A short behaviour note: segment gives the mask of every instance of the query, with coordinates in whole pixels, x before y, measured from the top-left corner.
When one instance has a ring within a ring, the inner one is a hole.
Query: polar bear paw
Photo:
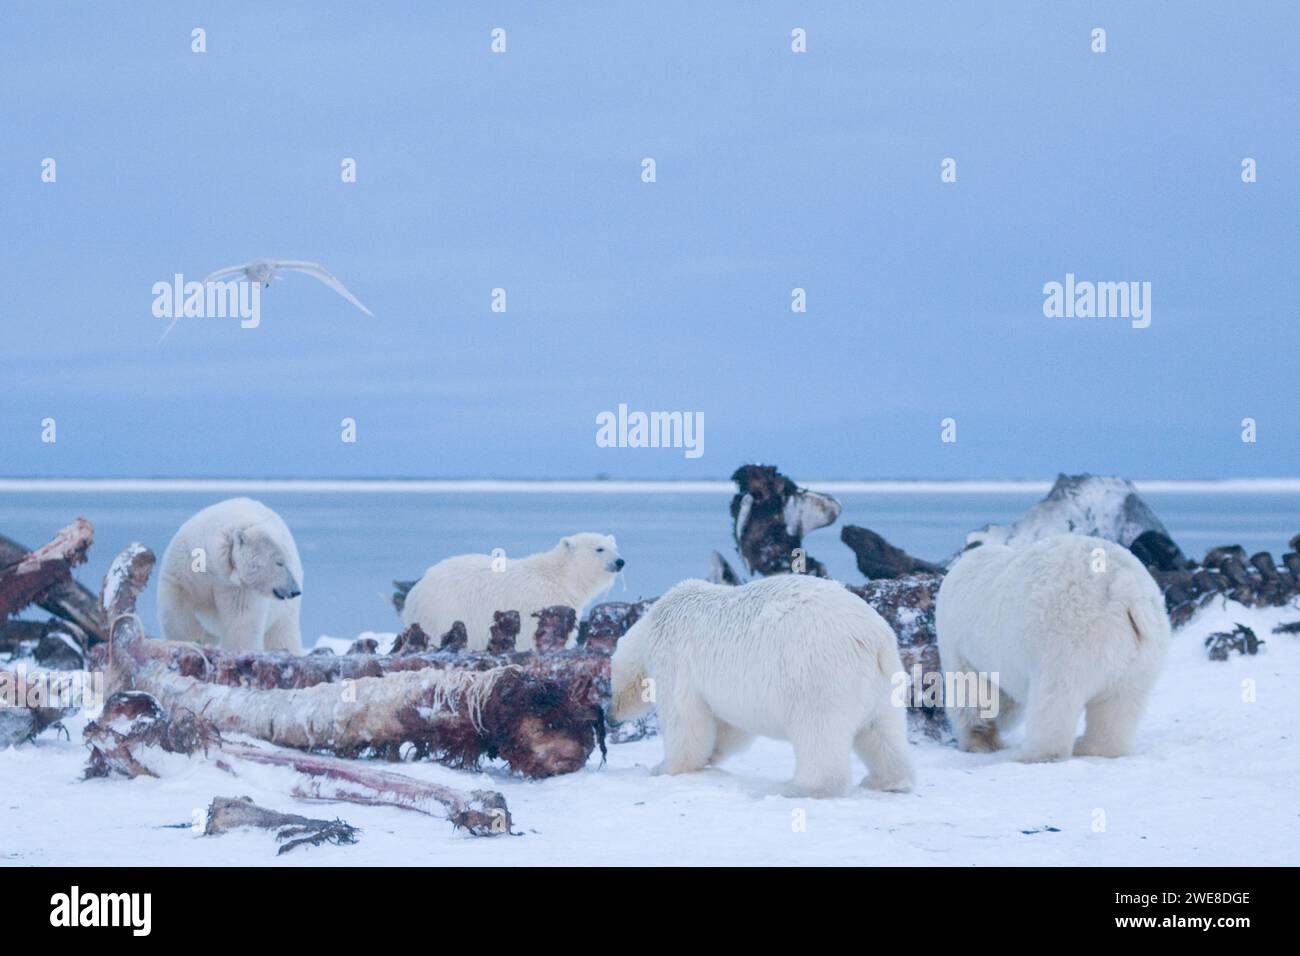
[[[1110,758],[1127,756],[1130,751],[1128,747],[1111,741],[1088,739],[1086,735],[1075,741],[1073,752],[1074,756],[1092,756]]]
[[[1004,749],[1004,745],[1001,740],[996,727],[976,728],[967,733],[960,742],[960,749],[967,752],[976,753],[993,753]]]
[[[875,774],[871,774],[864,778],[861,785],[866,789],[874,791],[901,793],[910,792],[913,788],[913,781],[911,777],[888,779]]]
[[[1025,749],[1015,758],[1022,763],[1042,763],[1059,762],[1068,759],[1071,754],[1071,749],[1062,750],[1058,749],[1045,750]]]

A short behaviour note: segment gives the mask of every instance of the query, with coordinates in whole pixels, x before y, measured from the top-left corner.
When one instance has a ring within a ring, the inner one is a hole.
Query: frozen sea
[[[258,481],[0,481],[0,532],[35,548],[77,515],[88,518],[97,530],[89,561],[76,575],[95,590],[114,554],[136,539],[160,554],[179,525],[197,510],[222,499],[244,494],[260,499],[281,514],[295,534],[304,564],[303,635],[306,645],[323,635],[350,637],[365,631],[390,631],[399,627],[395,612],[384,600],[394,579],[414,578],[444,556],[503,548],[512,557],[550,548],[560,536],[584,530],[614,534],[629,565],[607,599],[627,600],[658,595],[678,580],[706,575],[714,548],[740,569],[730,533],[729,501],[735,489],[728,482]],[[808,482],[806,487],[834,494],[845,506],[839,523],[809,535],[804,545],[842,581],[861,582],[850,551],[839,540],[838,527],[851,523],[871,528],[918,557],[943,560],[961,547],[967,532],[984,524],[1013,521],[1045,494],[1051,482]],[[1199,557],[1210,547],[1232,542],[1279,555],[1300,527],[1300,481],[1238,481],[1230,482],[1138,482],[1139,490],[1188,555]],[[157,631],[153,583],[139,608],[152,633]]]

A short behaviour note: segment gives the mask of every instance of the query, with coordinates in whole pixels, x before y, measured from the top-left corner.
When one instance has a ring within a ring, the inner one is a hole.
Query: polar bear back
[[[895,635],[887,622],[866,603],[837,583],[803,575],[778,575],[735,587],[690,580],[677,585],[653,604],[642,626],[636,626],[647,673],[653,675],[663,694],[698,693],[718,718],[764,736],[788,740],[790,727],[807,723],[809,713],[832,713],[849,726],[865,718],[888,697],[891,677],[901,671]]]
[[[570,593],[560,579],[541,572],[528,558],[517,560],[496,559],[486,554],[467,554],[446,559],[429,568],[407,595],[401,616],[404,624],[417,623],[435,641],[448,632],[457,620],[466,627],[469,650],[481,650],[487,646],[495,612],[514,610],[520,614],[520,630],[516,645],[522,650],[531,648],[537,621],[531,616],[546,607],[561,605],[580,607],[586,600]]]
[[[945,670],[969,668],[998,673],[998,684],[1014,698],[1023,699],[1030,685],[1048,664],[1069,672],[1087,697],[1099,693],[1127,673],[1158,669],[1171,633],[1161,592],[1149,573],[1128,549],[1099,537],[1069,534],[1044,538],[1022,549],[986,543],[963,554],[944,578],[937,598],[936,625],[941,660]]]

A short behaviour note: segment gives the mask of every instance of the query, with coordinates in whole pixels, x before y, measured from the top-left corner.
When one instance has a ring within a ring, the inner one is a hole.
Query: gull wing
[[[293,260],[277,260],[274,265],[278,269],[285,269],[301,272],[317,278],[369,316],[374,317],[372,312],[353,296],[339,280],[318,263]]]
[[[203,286],[227,276],[243,273],[249,264],[250,263],[222,268],[211,273],[202,281]],[[159,345],[164,340],[182,316],[176,315],[172,320],[159,340]]]
[[[170,324],[169,324],[160,338],[158,344],[161,345],[164,340],[180,319],[182,315],[178,314],[172,320]]]
[[[244,272],[249,264],[246,263],[242,265],[227,267],[214,271],[202,280],[205,285],[216,280],[232,274]]]

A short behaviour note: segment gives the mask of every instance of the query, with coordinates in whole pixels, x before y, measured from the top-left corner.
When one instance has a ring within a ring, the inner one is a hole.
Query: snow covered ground
[[[1139,734],[1137,755],[1117,760],[1084,757],[1059,764],[1020,765],[1004,754],[970,755],[929,741],[914,744],[919,786],[912,794],[888,795],[858,790],[843,799],[814,800],[782,796],[782,783],[793,771],[792,749],[782,742],[762,741],[721,768],[681,777],[650,776],[661,755],[657,738],[612,747],[604,768],[596,755],[584,772],[539,782],[517,780],[495,770],[466,775],[429,763],[401,765],[401,772],[467,789],[494,788],[506,795],[519,835],[482,840],[454,832],[448,823],[406,811],[341,804],[303,804],[288,796],[296,775],[280,768],[241,766],[237,778],[202,759],[175,758],[163,779],[80,780],[86,754],[80,735],[84,717],[67,721],[71,742],[47,732],[38,742],[0,752],[0,863],[11,865],[330,865],[761,864],[1296,865],[1300,857],[1300,636],[1271,634],[1274,624],[1300,618],[1299,608],[1253,610],[1233,605],[1208,608],[1175,635],[1170,658]],[[209,838],[168,824],[189,824],[215,796],[248,795],[265,807],[320,817],[339,816],[364,830],[356,846],[304,848],[278,858],[273,838],[263,831],[245,831]],[[1204,656],[1203,637],[1240,621],[1267,641],[1257,656],[1212,663]]]

